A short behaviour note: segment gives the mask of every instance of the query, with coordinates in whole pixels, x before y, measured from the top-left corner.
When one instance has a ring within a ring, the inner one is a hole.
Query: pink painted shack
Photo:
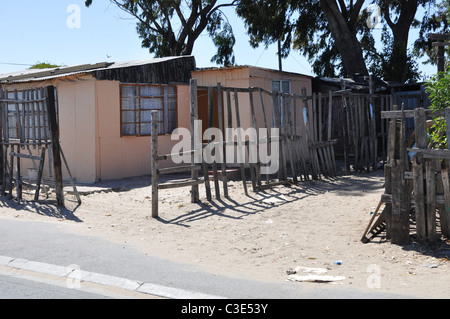
[[[274,91],[279,92],[288,93],[294,95],[312,95],[312,81],[313,77],[306,75],[290,72],[286,72],[270,69],[252,66],[230,66],[232,67],[214,68],[203,68],[192,72],[192,78],[197,79],[199,87],[217,86],[219,82],[225,91],[226,88],[240,88],[244,89],[253,88],[259,88],[266,92],[262,94],[263,100],[263,104],[257,90],[254,94],[254,105],[257,124],[259,128],[265,127],[262,109],[262,103],[266,114],[267,127],[274,127],[273,108],[273,101],[270,93]],[[242,92],[238,94],[241,126],[244,130],[252,127],[252,122],[250,102],[250,98],[248,93]],[[303,103],[299,102],[296,105],[296,111],[297,117],[296,122],[301,136],[303,136],[303,149],[308,149],[308,144],[305,123]],[[203,122],[203,130],[208,127],[204,124],[208,122],[207,114],[208,104],[207,91],[200,89],[198,94],[199,98],[199,117]],[[232,106],[233,127],[235,125],[235,120],[234,101]],[[217,127],[218,123],[217,111],[214,115],[214,126]],[[228,122],[227,113],[224,110],[223,119],[224,123]],[[214,96],[214,107],[217,108],[217,93]],[[223,95],[223,105],[226,105],[226,99]],[[281,122],[284,123],[283,115],[281,114]],[[303,155],[308,159],[308,154]]]
[[[19,91],[52,85],[56,88],[61,145],[74,179],[81,183],[94,183],[101,180],[108,180],[151,174],[151,110],[158,110],[160,123],[160,153],[170,153],[171,146],[175,144],[171,139],[171,132],[178,126],[189,127],[189,82],[192,72],[195,68],[195,58],[187,56],[118,63],[105,63],[41,70],[28,70],[16,73],[0,75],[0,84],[2,89]],[[64,178],[69,178],[66,171]]]
[[[216,86],[219,81],[223,87],[237,87],[241,88],[258,87],[270,92],[274,90],[301,95],[304,88],[309,96],[312,92],[310,76],[249,66],[197,69],[194,56],[183,56],[117,63],[104,63],[40,70],[32,70],[0,75],[0,88],[10,91],[20,91],[52,85],[56,90],[61,146],[64,152],[73,177],[78,183],[94,183],[100,181],[148,175],[151,173],[151,110],[159,110],[159,154],[169,154],[178,140],[172,142],[171,135],[174,129],[178,127],[190,128],[190,80],[196,77],[199,86]],[[241,119],[241,125],[244,129],[251,127],[251,118],[249,96],[244,94],[239,100]],[[207,94],[199,88],[199,117],[207,124]],[[271,122],[272,120],[272,98],[268,95],[263,98]],[[258,122],[262,123],[261,112],[258,112]],[[256,98],[256,108],[260,107],[259,98]],[[302,112],[300,111],[298,120],[303,121]],[[63,171],[65,179],[68,179],[68,173]],[[228,120],[224,113],[224,121]]]

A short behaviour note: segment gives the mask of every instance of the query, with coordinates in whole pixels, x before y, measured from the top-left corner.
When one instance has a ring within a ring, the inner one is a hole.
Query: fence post
[[[414,191],[416,211],[416,228],[417,240],[420,244],[426,242],[427,234],[426,212],[425,201],[424,186],[423,165],[422,160],[415,157],[413,165],[414,181]],[[417,108],[414,111],[416,148],[423,149],[427,148],[427,131],[426,122],[425,109],[421,108]]]
[[[409,183],[405,180],[404,176],[406,168],[406,154],[405,131],[405,115],[402,107],[402,114],[400,128],[399,141],[396,146],[399,148],[398,159],[391,160],[392,192],[391,232],[391,243],[401,245],[409,243],[409,222],[410,196]]]
[[[197,83],[197,79],[191,79],[190,84],[190,98],[191,96],[190,105],[191,132],[191,149],[194,151],[191,162],[192,165],[196,164],[197,157],[202,154],[197,154],[196,143],[196,137],[194,133],[195,131],[195,122],[198,118],[198,98]],[[199,202],[199,185],[193,185],[191,193],[191,200],[193,204]],[[199,174],[197,170],[192,170],[191,177],[194,180],[198,180]],[[200,150],[201,152],[201,145]]]
[[[54,86],[48,86],[46,90],[46,102],[48,118],[49,126],[51,133],[52,154],[53,158],[53,164],[55,180],[56,194],[57,202],[58,206],[64,207],[65,205],[64,198],[62,168],[62,164],[60,148],[59,137],[59,129],[57,120],[56,107],[56,103],[54,91]]]
[[[152,142],[151,146],[152,160],[152,218],[158,218],[158,168],[157,164],[158,158],[157,160],[158,152],[158,111],[151,111],[152,123],[152,136],[151,138]]]

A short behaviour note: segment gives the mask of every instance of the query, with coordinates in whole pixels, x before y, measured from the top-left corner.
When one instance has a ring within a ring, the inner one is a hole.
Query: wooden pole
[[[270,144],[269,142],[270,132],[267,119],[264,101],[261,88],[258,88],[258,90],[260,98],[261,106],[261,110],[263,115],[264,127],[266,131],[267,145],[266,143],[267,151],[271,148],[269,148]],[[270,175],[268,174],[266,174],[266,184],[269,184],[270,182]]]
[[[418,160],[417,156],[414,160],[413,168],[414,176],[414,187],[416,223],[416,231],[417,241],[420,243],[425,243],[427,238],[427,224],[424,187],[423,166],[422,160]],[[414,112],[415,131],[416,147],[420,149],[427,149],[427,131],[425,109],[421,108],[416,108]]]
[[[65,207],[63,186],[62,163],[60,151],[59,136],[59,130],[56,111],[56,103],[54,91],[54,86],[48,86],[46,90],[46,102],[48,118],[51,134],[51,140],[53,160],[53,164],[55,183],[55,187],[57,202],[58,206]]]
[[[242,140],[241,131],[240,114],[238,97],[238,93],[237,89],[234,89],[235,105],[236,119],[236,123],[238,131],[238,141],[237,145],[238,149],[238,157],[241,162],[240,164],[241,172],[241,176],[244,188],[244,191],[247,196],[248,192],[246,182],[246,177],[244,160],[245,154],[242,150],[242,146],[246,144]]]
[[[208,91],[208,128],[212,128],[213,126],[214,114],[214,101],[213,88],[209,86]],[[219,199],[221,198],[220,191],[218,172],[218,167],[217,162],[215,159],[212,164],[213,174],[216,198]],[[217,158],[218,154],[214,153],[214,157]],[[213,142],[210,138],[209,143]],[[216,149],[214,146],[214,151],[215,153]]]
[[[426,207],[427,211],[426,212],[426,216],[427,240],[432,243],[436,241],[437,237],[436,230],[436,184],[435,171],[436,173],[435,163],[433,159],[428,159],[425,164],[426,168],[426,196],[427,202]]]
[[[260,176],[258,167],[259,163],[259,136],[257,130],[258,130],[253,97],[253,89],[249,87],[249,99],[250,103],[251,115],[252,126],[255,131],[254,141],[249,141],[249,160],[252,182],[253,191],[256,193],[261,185],[260,180]],[[252,156],[255,156],[256,163],[251,163]],[[250,155],[250,151],[255,151],[256,149],[256,154]],[[255,147],[250,146],[254,143]]]
[[[404,177],[406,166],[405,124],[405,116],[402,107],[402,116],[400,125],[399,154],[399,160],[391,160],[392,188],[392,205],[391,228],[391,242],[394,244],[404,245],[409,243],[409,211],[410,209],[409,186]]]
[[[152,218],[158,218],[158,200],[159,202],[158,193],[158,164],[157,166],[158,158],[157,160],[158,154],[158,111],[151,111],[152,121],[152,142],[151,146],[152,160]]]
[[[36,184],[35,197],[35,201],[38,201],[39,199],[41,185],[43,172],[45,160],[46,147],[43,147],[42,150],[41,158],[39,166],[37,179]]]
[[[226,163],[224,149],[224,144],[223,144],[221,145],[220,146],[220,157],[222,161],[221,165],[222,173],[222,178],[224,193],[224,197],[229,199],[228,184],[227,172]],[[222,133],[222,135],[224,131],[223,114],[223,103],[222,88],[221,83],[218,83],[217,86],[218,94],[217,92],[218,104],[218,113],[219,129]]]
[[[198,158],[202,154],[197,154],[197,151],[202,151],[200,146],[200,150],[196,149],[197,145],[196,140],[196,136],[192,133],[195,132],[195,121],[198,120],[198,98],[197,83],[197,79],[191,79],[190,84],[190,108],[191,130],[191,148],[194,152],[191,161],[191,165],[199,164]],[[199,202],[199,185],[193,185],[191,192],[191,202],[195,203]],[[191,174],[191,178],[196,181],[198,180],[198,170],[192,170]],[[207,178],[207,176],[204,177]]]

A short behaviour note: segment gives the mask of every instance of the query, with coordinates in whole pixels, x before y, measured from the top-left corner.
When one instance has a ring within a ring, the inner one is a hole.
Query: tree
[[[234,6],[237,0],[222,1],[212,0],[193,0],[189,1],[175,0],[109,0],[114,4],[137,19],[137,31],[142,41],[142,46],[147,49],[157,57],[191,55],[194,47],[195,42],[204,31],[211,37],[218,50],[212,61],[223,64],[234,64],[234,57],[233,48],[235,41],[232,28],[221,9],[227,7]],[[89,7],[93,0],[86,0],[85,5]]]
[[[450,32],[450,27],[449,23],[450,19],[450,1],[446,0],[442,0],[440,3],[433,7],[427,8],[421,27],[419,34],[419,38],[415,41],[414,46],[415,53],[420,57],[428,56],[426,63],[433,64],[437,64],[437,47],[433,47],[432,42],[433,42],[428,36],[429,33],[436,33],[445,34]],[[447,55],[450,55],[450,47],[446,47]]]
[[[358,73],[366,76],[369,72],[381,75],[387,80],[402,82],[418,77],[415,66],[408,51],[408,35],[410,27],[418,24],[415,17],[419,5],[434,4],[436,0],[374,0],[370,3],[379,10],[379,22],[383,24],[383,36],[384,49],[381,53],[376,48],[372,31],[373,23],[368,23],[373,16],[363,6],[368,4],[363,0],[313,0],[309,1],[291,0],[287,1],[241,0],[237,9],[238,14],[243,18],[248,28],[248,32],[252,39],[251,43],[255,46],[260,43],[269,44],[283,38],[283,55],[287,57],[291,46],[307,57],[312,64],[314,72],[318,75],[334,77],[338,75],[343,76],[351,76]],[[286,10],[284,16],[280,15],[273,17],[268,14],[266,9],[284,2]]]
[[[409,31],[411,27],[419,25],[419,23],[415,18],[419,5],[431,4],[434,0],[430,1],[424,0],[387,0],[383,1],[379,1],[384,20],[387,24],[383,27],[386,34],[388,26],[392,35],[391,37],[389,33],[384,37],[384,58],[377,63],[382,62],[383,68],[381,71],[384,78],[388,80],[404,83],[408,80],[417,80],[418,73],[413,62],[412,56],[408,52]]]
[[[39,69],[56,68],[61,67],[60,65],[56,65],[46,62],[37,62],[37,63],[30,67],[29,69]]]

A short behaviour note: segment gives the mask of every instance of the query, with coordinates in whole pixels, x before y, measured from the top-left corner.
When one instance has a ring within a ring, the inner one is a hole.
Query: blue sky
[[[125,13],[107,0],[95,0],[90,8],[84,7],[84,0],[17,0],[13,1],[1,1],[0,28],[4,31],[2,35],[0,59],[0,73],[6,73],[18,71],[28,68],[27,64],[33,64],[39,61],[70,66],[108,61],[113,62],[153,58],[151,54],[145,49],[141,48],[141,42],[136,32],[136,22]],[[272,46],[267,49],[262,47],[255,49],[250,47],[243,23],[233,15],[233,11],[229,9],[226,13],[233,27],[237,41],[235,49],[236,63],[242,65],[251,65],[269,68],[278,69],[278,61],[276,53],[276,46]],[[215,48],[207,35],[202,35],[195,46],[193,54],[196,59],[198,67],[215,66],[209,61],[215,53]],[[292,72],[313,75],[308,61],[297,52],[292,51],[291,55],[283,61],[283,70]],[[69,28],[67,22],[74,12],[66,10],[72,5],[76,5],[81,9],[79,17],[80,28]],[[436,66],[424,66],[420,64],[420,68],[426,75],[430,76],[435,73]],[[416,37],[414,29],[411,33],[411,41]],[[10,63],[24,64],[26,65],[10,65]]]

